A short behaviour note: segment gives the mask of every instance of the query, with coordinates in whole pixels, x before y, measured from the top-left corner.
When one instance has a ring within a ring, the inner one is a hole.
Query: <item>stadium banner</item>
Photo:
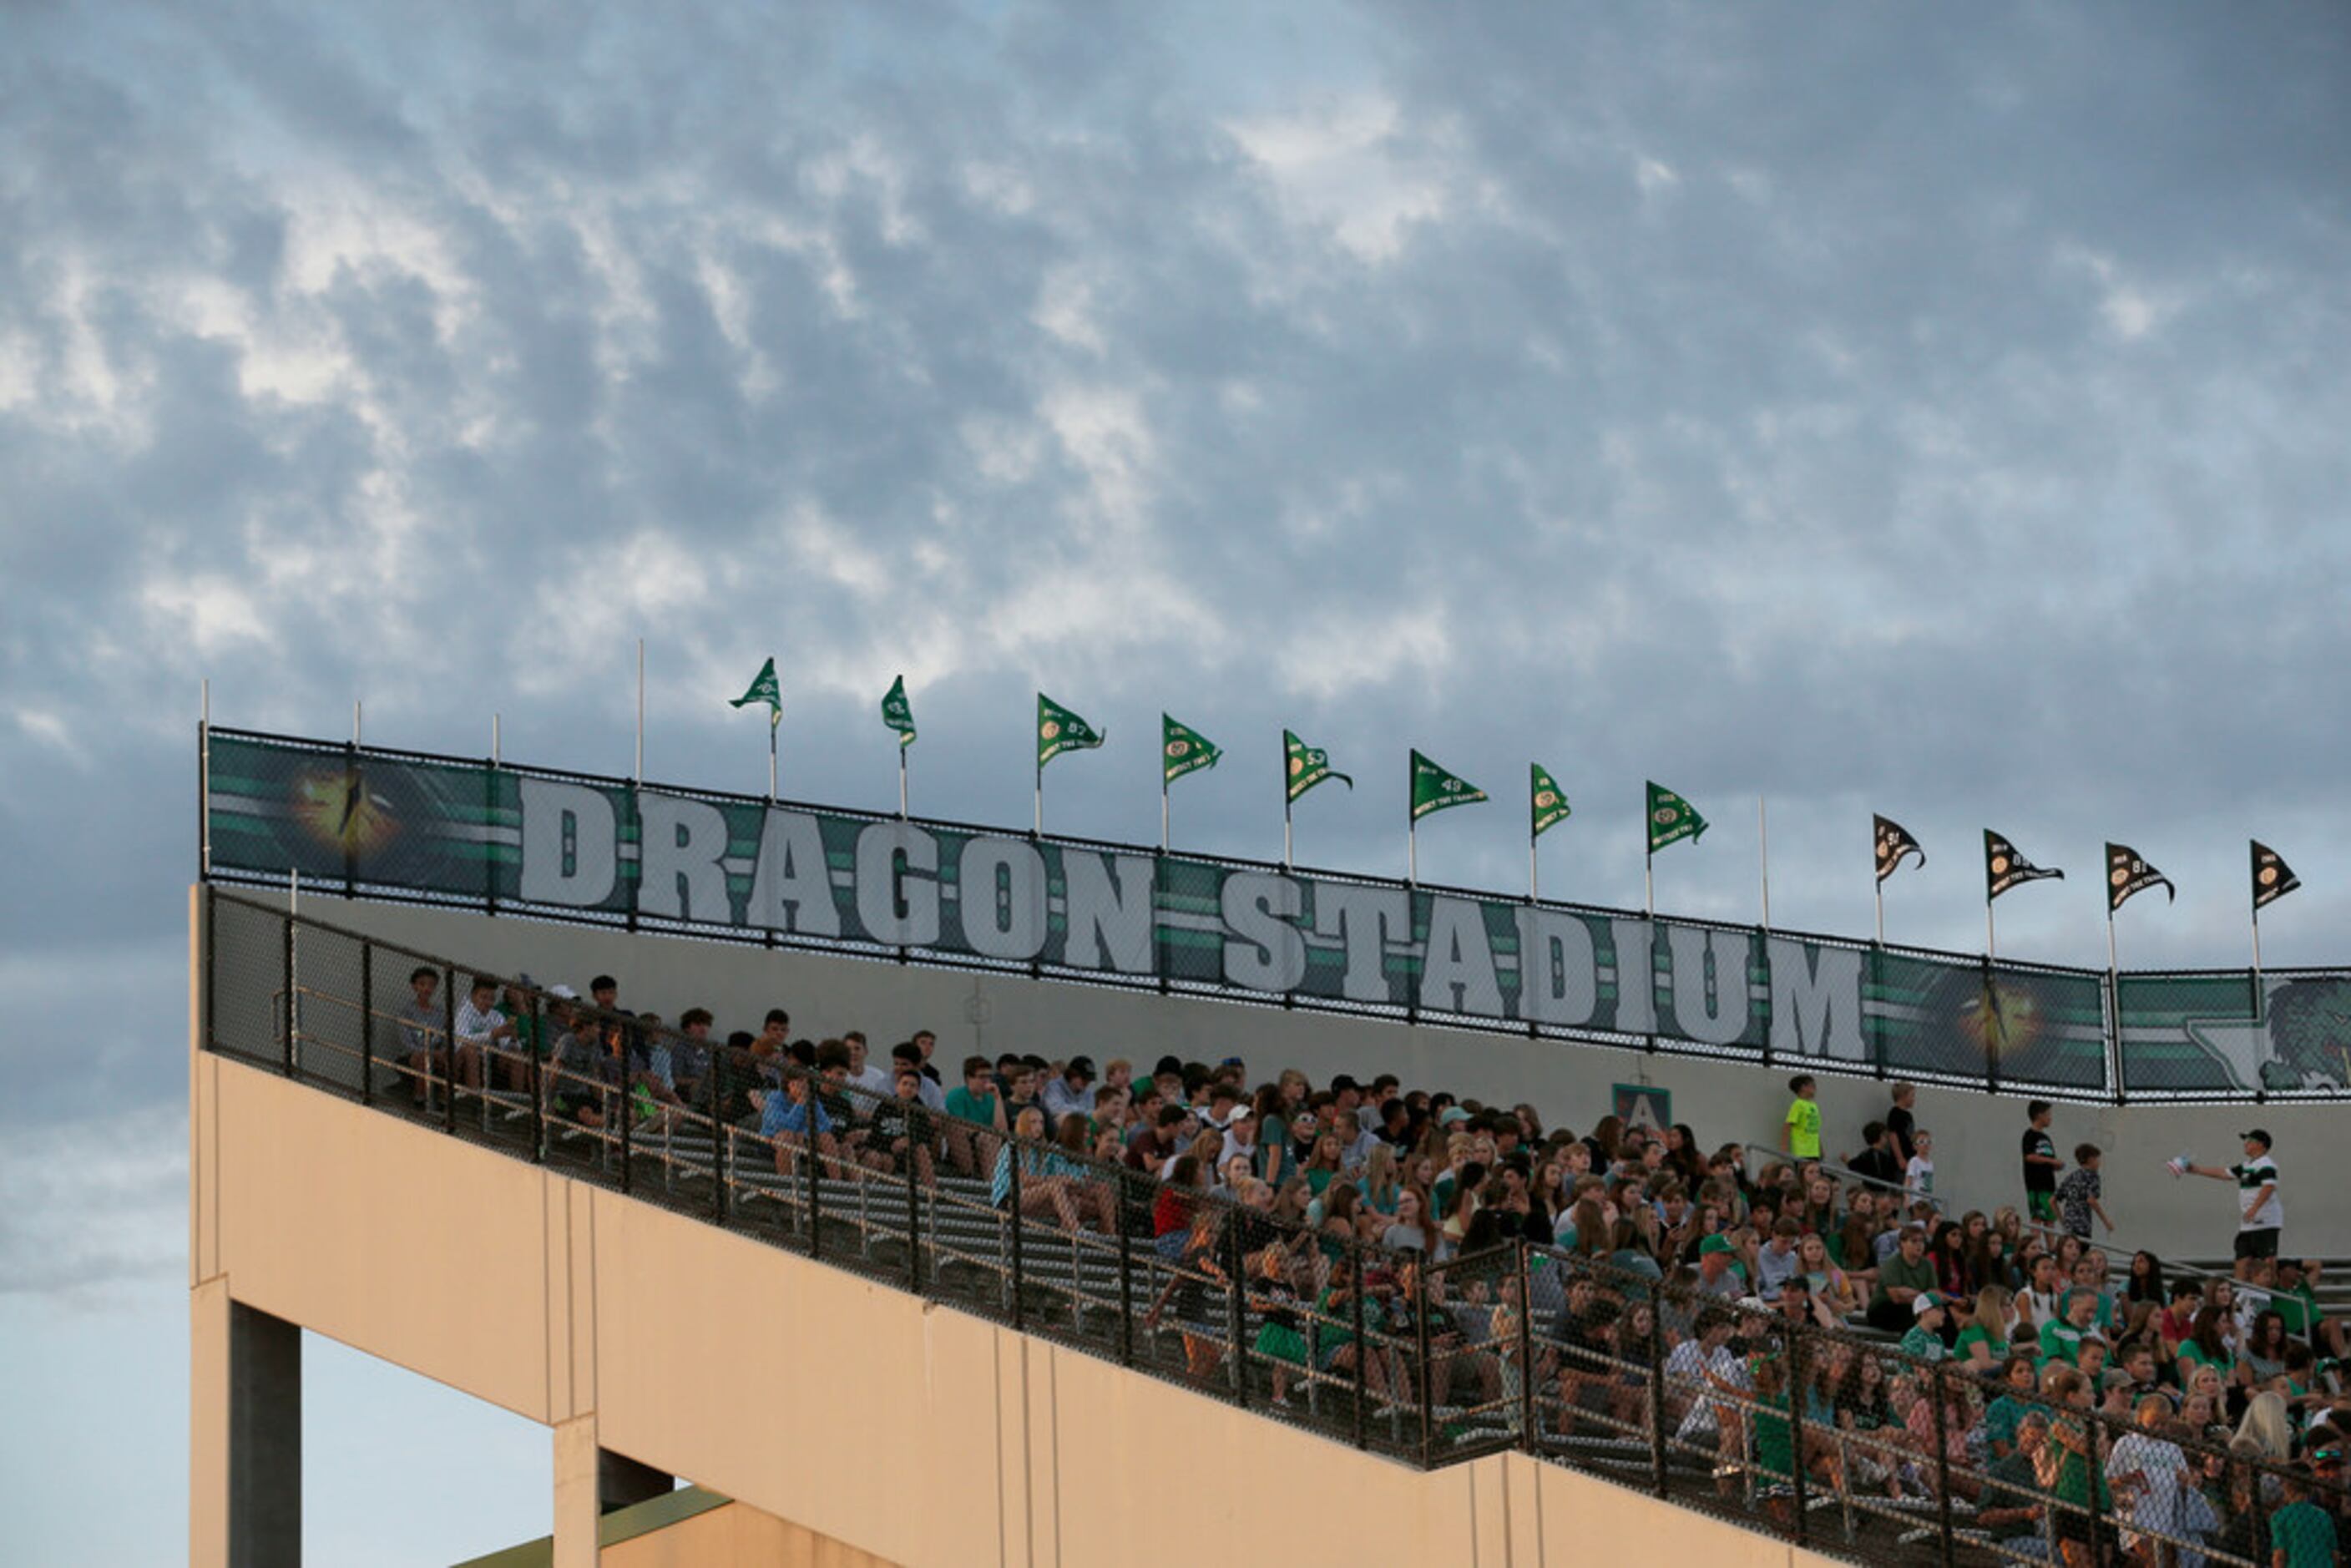
[[[2101,1097],[2110,1094],[2105,975],[1639,915],[934,821],[214,728],[209,741],[209,829],[214,874],[233,881],[283,881],[290,870],[323,892],[411,896],[477,907],[802,946],[1646,1048]],[[2275,1045],[2202,1044],[2218,1014],[2199,996],[2186,1022],[2167,991],[2158,1027],[2142,1032],[2164,1051],[2160,1084],[2124,1069],[2127,1088],[2172,1092],[2230,1089],[2236,1055],[2251,1048],[2256,1079]],[[2141,977],[2125,976],[2125,1043],[2131,1044]],[[2236,1014],[2249,1016],[2245,977],[2236,976]]]

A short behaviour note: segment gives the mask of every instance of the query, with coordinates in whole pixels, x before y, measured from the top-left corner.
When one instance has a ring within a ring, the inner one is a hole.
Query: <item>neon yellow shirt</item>
[[[1818,1158],[1821,1155],[1821,1111],[1816,1102],[1797,1098],[1792,1103],[1785,1121],[1791,1130],[1790,1152],[1796,1158]]]

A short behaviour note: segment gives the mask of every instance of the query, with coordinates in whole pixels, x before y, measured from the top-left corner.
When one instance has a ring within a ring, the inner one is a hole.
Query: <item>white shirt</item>
[[[1677,1436],[1685,1439],[1712,1436],[1718,1429],[1711,1396],[1720,1397],[1718,1390],[1706,1380],[1708,1372],[1743,1391],[1749,1386],[1744,1362],[1724,1343],[1708,1357],[1697,1339],[1689,1339],[1676,1347],[1667,1359],[1664,1369],[1667,1376],[1677,1380],[1680,1385],[1697,1397],[1681,1424]]]
[[[2265,1153],[2229,1168],[2237,1178],[2240,1193],[2241,1231],[2281,1228],[2283,1220],[2276,1163]],[[2247,1216],[2243,1209],[2253,1193],[2265,1185],[2270,1188],[2269,1196]]]
[[[862,1071],[850,1074],[846,1082],[872,1094],[882,1097],[894,1097],[894,1076],[870,1060]]]
[[[460,1043],[480,1046],[488,1046],[493,1032],[507,1022],[503,1014],[495,1005],[487,1009],[476,1009],[469,998],[457,1009],[455,1021],[455,1034]]]

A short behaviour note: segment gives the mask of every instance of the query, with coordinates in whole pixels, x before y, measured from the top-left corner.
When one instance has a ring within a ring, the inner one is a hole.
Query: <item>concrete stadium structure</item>
[[[598,1517],[688,1478],[734,1502],[602,1552],[606,1561],[1063,1564],[1188,1563],[1245,1551],[1287,1562],[1548,1563],[1627,1552],[1777,1566],[1813,1552],[1520,1452],[1420,1471],[1122,1368],[1117,1364],[374,1110],[207,1048],[204,889],[191,896],[192,1562],[204,1564],[293,1563],[300,1546],[299,1332],[308,1329],[547,1426],[554,1447],[553,1562],[598,1562]],[[418,907],[304,898],[304,914],[487,969],[572,979],[612,971],[632,1002],[670,1016],[698,1003],[732,1020],[787,1005],[799,1034],[939,1032],[942,1063],[971,1051],[1247,1059],[1254,1077],[1293,1064],[1319,1080],[1344,1069],[1539,1108],[1579,1129],[1606,1113],[1612,1082],[1656,1082],[1706,1139],[1771,1140],[1785,1099],[1782,1075],[1745,1065],[1557,1043]],[[2214,1158],[2246,1115],[2239,1106],[2063,1107],[2055,1133],[2110,1149],[2109,1204],[2135,1244],[2204,1258],[2224,1249],[2232,1218],[2220,1187],[2167,1178],[2159,1163],[2186,1148]],[[2020,1099],[1930,1089],[1919,1106],[1956,1204],[2015,1202]],[[2289,1247],[2334,1253],[2351,1230],[2351,1160],[2327,1142],[2338,1108],[2264,1105],[2290,1176]],[[1886,1103],[1883,1085],[1863,1078],[1823,1081],[1832,1153]],[[1380,1500],[1377,1507],[1300,1510],[1298,1497]],[[1182,1509],[1181,1531],[1145,1527]]]

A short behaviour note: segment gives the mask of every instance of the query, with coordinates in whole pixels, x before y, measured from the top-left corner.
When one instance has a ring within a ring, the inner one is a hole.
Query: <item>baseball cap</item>
[[[1446,1108],[1438,1116],[1438,1125],[1448,1126],[1467,1122],[1469,1118],[1469,1113],[1458,1105],[1453,1105]]]
[[[2240,1138],[2243,1140],[2257,1141],[2266,1149],[2273,1146],[2270,1134],[2265,1129],[2256,1128],[2239,1134]]]
[[[1090,1082],[1096,1078],[1094,1065],[1089,1057],[1080,1055],[1070,1060],[1064,1071],[1064,1075],[1079,1075]]]
[[[549,988],[548,995],[555,998],[568,1000],[578,999],[578,992],[568,984],[559,983]]]
[[[1183,1076],[1183,1063],[1178,1058],[1171,1054],[1161,1057],[1155,1065],[1153,1073],[1155,1077],[1167,1075]]]
[[[1913,1301],[1913,1316],[1922,1316],[1930,1311],[1939,1309],[1946,1305],[1944,1299],[1934,1291],[1921,1292]]]
[[[1736,1254],[1736,1249],[1732,1242],[1725,1236],[1718,1232],[1705,1237],[1699,1244],[1698,1252],[1700,1256],[1714,1253]]]

